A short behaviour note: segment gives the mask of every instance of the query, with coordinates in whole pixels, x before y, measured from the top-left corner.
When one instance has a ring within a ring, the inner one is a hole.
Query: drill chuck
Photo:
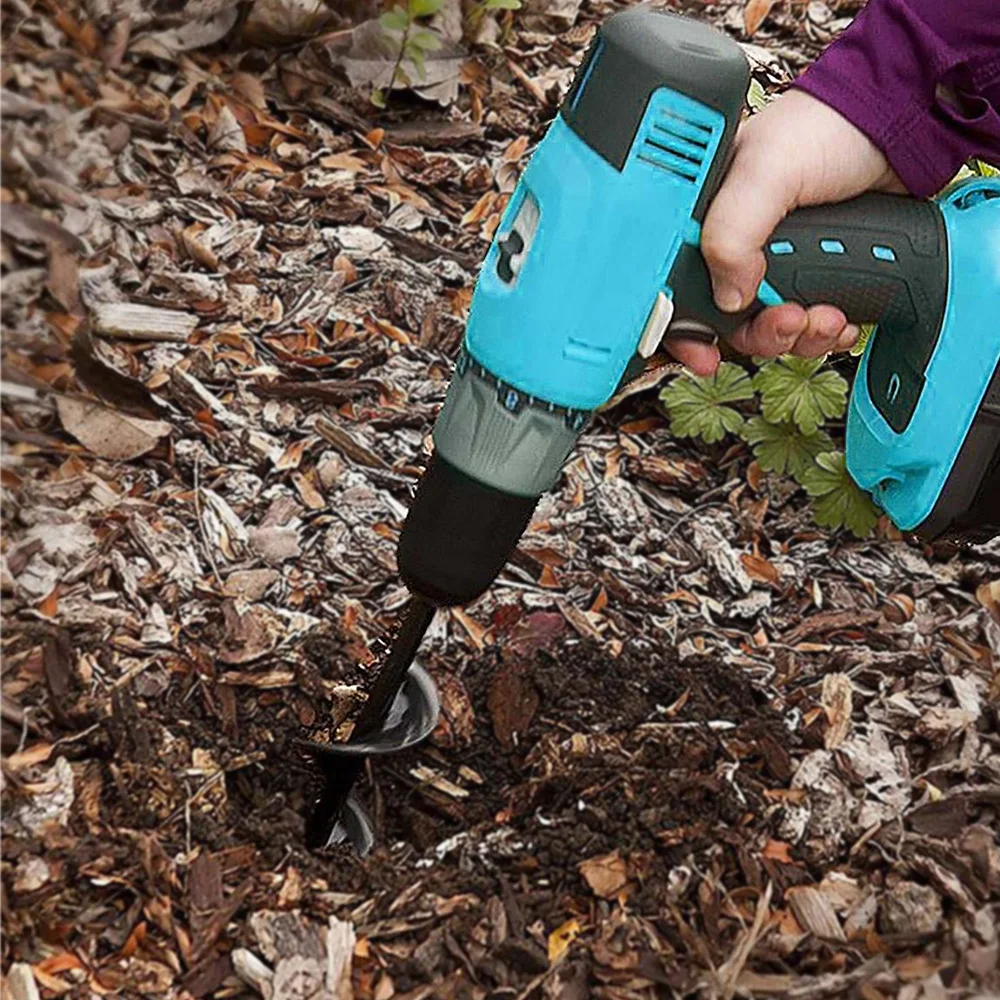
[[[422,477],[400,537],[397,556],[400,575],[410,591],[435,604],[445,606],[465,604],[482,594],[492,583],[516,546],[534,511],[538,497],[516,495],[480,483],[435,453]]]

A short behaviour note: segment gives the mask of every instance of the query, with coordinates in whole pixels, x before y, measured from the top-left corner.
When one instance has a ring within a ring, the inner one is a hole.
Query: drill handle
[[[694,247],[684,246],[671,275],[670,284],[675,289],[674,318],[706,325],[726,336],[767,306],[790,300],[805,306],[824,303],[840,307],[851,323],[879,323],[880,329],[907,340],[907,350],[930,357],[943,319],[948,282],[947,251],[943,217],[937,204],[899,195],[870,193],[843,203],[797,209],[776,228],[764,248],[768,268],[756,301],[742,313],[724,313],[715,306],[708,271],[701,254]],[[683,323],[678,324],[678,335],[683,336]]]

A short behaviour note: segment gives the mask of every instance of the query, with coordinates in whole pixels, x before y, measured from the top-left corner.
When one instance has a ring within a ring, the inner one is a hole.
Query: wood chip
[[[824,745],[827,750],[836,749],[846,738],[850,729],[852,706],[852,688],[850,679],[846,674],[827,674],[823,681],[821,702],[827,717],[828,727],[824,734]]]
[[[173,342],[185,342],[198,324],[198,317],[191,313],[139,304],[107,302],[98,304],[92,308],[92,325],[94,332],[111,337],[130,340],[147,340]]]
[[[807,931],[823,939],[845,943],[846,938],[835,912],[826,895],[813,886],[798,886],[790,888],[786,891],[786,897],[793,913],[801,926]]]
[[[457,785],[445,778],[432,768],[422,765],[410,769],[410,774],[420,782],[429,785],[444,794],[456,799],[465,799],[470,795],[469,791]]]

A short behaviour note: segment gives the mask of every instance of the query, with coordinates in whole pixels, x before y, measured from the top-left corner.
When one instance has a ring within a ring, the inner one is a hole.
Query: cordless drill
[[[725,171],[750,79],[741,47],[715,29],[679,16],[635,7],[610,18],[599,31],[563,105],[513,193],[479,274],[463,348],[433,435],[434,451],[414,497],[398,546],[399,573],[415,597],[368,716],[381,718],[400,682],[412,725],[403,736],[379,741],[378,725],[368,725],[368,753],[408,747],[431,728],[437,711],[426,674],[410,664],[434,607],[468,603],[489,587],[516,546],[542,494],[555,484],[591,413],[638,373],[666,336],[730,333],[761,309],[785,301],[834,304],[854,323],[877,323],[856,377],[846,426],[848,471],[902,529],[932,537],[947,531],[1000,532],[1000,182],[984,179],[968,180],[935,202],[871,193],[846,203],[796,211],[780,225],[766,245],[767,272],[754,305],[739,315],[718,311],[699,246],[700,224]],[[364,850],[372,842],[370,825],[352,798],[345,813],[346,833]]]

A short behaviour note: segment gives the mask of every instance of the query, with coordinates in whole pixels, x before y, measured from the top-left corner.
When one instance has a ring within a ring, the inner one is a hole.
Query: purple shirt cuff
[[[940,190],[971,155],[1000,164],[1000,19],[995,0],[953,0],[943,5],[939,0],[870,0],[861,14],[794,85],[834,108],[868,136],[880,148],[908,190],[917,196],[929,196]]]

